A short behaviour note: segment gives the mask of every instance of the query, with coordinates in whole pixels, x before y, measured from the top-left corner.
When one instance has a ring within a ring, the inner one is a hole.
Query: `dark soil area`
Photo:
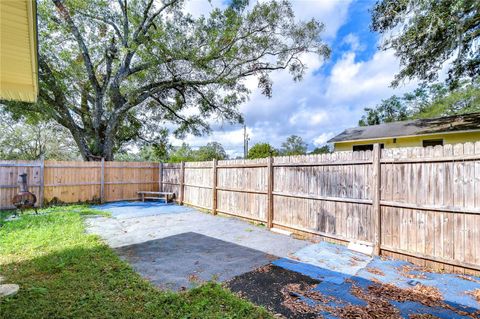
[[[311,313],[307,310],[299,312],[294,312],[284,304],[286,300],[284,295],[285,287],[293,284],[308,287],[306,286],[317,285],[319,281],[296,272],[291,271],[272,265],[268,265],[238,276],[226,283],[226,285],[232,292],[236,293],[258,305],[262,305],[275,314],[281,314],[288,318],[297,318],[301,319],[318,318],[318,313],[312,308]]]

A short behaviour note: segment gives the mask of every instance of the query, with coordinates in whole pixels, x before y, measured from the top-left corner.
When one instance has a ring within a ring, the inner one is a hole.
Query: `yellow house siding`
[[[453,144],[471,142],[480,141],[480,131],[474,131],[468,132],[451,133],[427,135],[404,137],[396,137],[396,143],[393,142],[395,138],[386,138],[367,140],[356,141],[336,142],[335,145],[335,151],[351,151],[354,145],[361,145],[377,143],[383,143],[385,148],[414,147],[419,147],[423,146],[423,140],[432,139],[443,139],[444,144]]]
[[[37,100],[38,89],[36,27],[36,9],[34,0],[0,0],[0,99],[34,102]]]

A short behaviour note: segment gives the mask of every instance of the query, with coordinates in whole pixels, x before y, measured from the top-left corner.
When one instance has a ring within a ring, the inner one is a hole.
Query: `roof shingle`
[[[329,140],[328,143],[384,138],[418,135],[425,135],[449,132],[476,130],[480,130],[480,113],[471,113],[467,114],[427,119],[420,119],[396,122],[367,126],[351,128],[347,129],[338,135]]]

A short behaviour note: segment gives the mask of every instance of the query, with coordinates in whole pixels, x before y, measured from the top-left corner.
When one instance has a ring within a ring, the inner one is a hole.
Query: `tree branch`
[[[94,87],[98,92],[100,90],[100,86],[94,72],[93,64],[91,60],[89,52],[84,40],[69,13],[67,9],[64,5],[62,0],[52,0],[63,18],[67,24],[71,29],[72,32],[76,39],[81,51],[85,64],[88,76]]]
[[[163,102],[158,98],[153,95],[150,95],[150,97],[154,100],[160,105],[164,108],[166,109],[177,118],[182,121],[188,124],[191,124],[191,122],[179,115],[170,107],[165,103]]]

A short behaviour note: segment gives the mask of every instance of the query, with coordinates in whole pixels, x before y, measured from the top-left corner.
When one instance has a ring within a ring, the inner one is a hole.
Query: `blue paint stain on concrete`
[[[392,284],[400,288],[412,288],[416,283],[437,288],[444,297],[445,303],[461,311],[472,314],[480,309],[480,305],[468,292],[480,288],[480,278],[469,276],[471,280],[464,279],[455,274],[425,272],[408,262],[390,259],[383,260],[377,257],[366,256],[359,253],[350,251],[346,247],[323,242],[302,249],[293,255],[296,260],[285,258],[274,261],[274,265],[290,270],[298,272],[321,281],[314,289],[326,296],[334,297],[326,305],[334,307],[342,307],[349,305],[365,306],[367,302],[351,294],[352,283],[365,290],[376,281]],[[440,318],[470,318],[441,307],[430,307],[417,302],[410,301],[406,302],[398,302],[391,299],[390,303],[398,309],[404,318],[409,318],[409,314],[430,314]],[[369,267],[380,271],[384,274],[375,274],[368,271]],[[408,274],[417,276],[405,276],[405,272],[401,269],[407,265]],[[322,312],[322,316],[335,318],[330,314]],[[309,303],[315,301],[309,299]]]
[[[331,270],[327,268],[323,268],[313,265],[306,263],[300,262],[286,258],[282,258],[272,262],[272,264],[283,268],[301,273],[314,279],[320,280],[326,282],[331,282],[337,284],[337,285],[343,283],[347,279],[351,277],[350,275],[341,273]]]
[[[122,201],[120,202],[115,202],[92,206],[92,208],[104,211],[107,211],[111,213],[113,217],[126,218],[132,218],[159,215],[183,213],[190,212],[194,211],[194,209],[189,207],[176,205],[175,203],[166,203],[163,201],[135,202]]]

